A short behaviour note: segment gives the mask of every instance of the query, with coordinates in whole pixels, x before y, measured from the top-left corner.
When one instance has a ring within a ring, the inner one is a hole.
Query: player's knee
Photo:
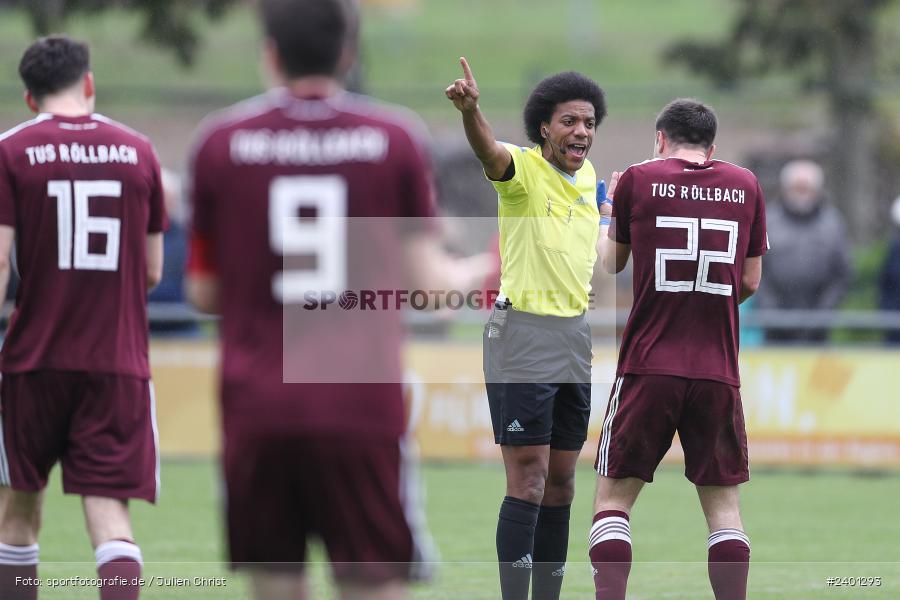
[[[539,470],[521,472],[518,477],[512,478],[508,483],[507,495],[536,504],[540,504],[544,497],[545,489],[546,473]]]
[[[544,495],[544,502],[549,505],[556,506],[564,506],[572,503],[575,493],[575,480],[574,473],[570,474],[560,475],[551,474],[548,478],[546,483]]]
[[[629,478],[617,479],[599,476],[597,482],[594,510],[596,512],[615,510],[630,514],[633,507],[644,484],[642,480],[635,478]]]
[[[510,490],[509,495],[534,504],[541,504],[544,496],[544,483],[536,481],[524,482],[519,486]]]
[[[16,546],[25,546],[37,543],[41,522],[40,510],[11,510],[7,507],[0,518],[0,543]]]

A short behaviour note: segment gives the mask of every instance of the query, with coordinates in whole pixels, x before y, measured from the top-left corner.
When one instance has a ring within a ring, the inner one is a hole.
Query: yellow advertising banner
[[[768,464],[856,466],[873,467],[900,466],[900,352],[883,350],[773,349],[763,348],[744,350],[741,357],[742,391],[752,464]],[[410,425],[417,438],[424,458],[480,460],[500,458],[494,442],[482,374],[481,344],[468,342],[412,342],[407,349],[408,412]],[[219,442],[215,376],[217,353],[215,343],[208,340],[154,340],[150,348],[156,390],[161,448],[166,455],[209,455],[217,450]],[[615,353],[613,348],[595,348],[590,437],[583,454],[584,460],[592,460],[615,371]],[[677,439],[666,460],[679,462],[681,454]]]

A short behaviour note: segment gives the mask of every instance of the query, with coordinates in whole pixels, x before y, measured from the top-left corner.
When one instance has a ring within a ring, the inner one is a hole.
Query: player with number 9
[[[421,576],[429,545],[415,501],[406,450],[401,356],[403,327],[399,310],[356,310],[357,290],[398,290],[407,269],[437,274],[462,271],[437,258],[439,247],[427,223],[435,211],[434,185],[420,125],[410,114],[345,92],[342,80],[355,59],[359,15],[352,2],[341,0],[264,0],[259,3],[265,37],[264,60],[273,86],[268,92],[210,117],[198,130],[191,161],[193,217],[187,295],[199,309],[220,314],[222,411],[229,553],[233,566],[251,573],[256,596],[267,600],[307,597],[305,565],[310,537],[323,539],[343,599],[406,598],[406,580]],[[418,289],[466,289],[467,282],[435,281],[413,272]]]
[[[670,446],[677,430],[685,454],[686,476],[696,487],[709,528],[709,576],[717,600],[745,598],[750,548],[742,523],[738,502],[738,485],[749,479],[747,445],[739,387],[738,358],[738,305],[755,292],[761,278],[761,257],[767,249],[764,196],[753,172],[730,163],[712,159],[717,123],[713,110],[698,101],[681,99],[669,103],[657,117],[655,158],[613,174],[611,181],[614,204],[608,236],[601,245],[600,260],[610,274],[622,271],[633,253],[634,305],[622,337],[617,374],[603,424],[596,462],[598,475],[594,522],[590,535],[590,555],[594,568],[597,600],[623,600],[631,561],[630,512],[642,487],[653,480],[653,473]]]
[[[0,360],[3,375],[0,435],[0,599],[36,598],[37,588],[16,580],[35,581],[42,492],[53,464],[61,461],[64,492],[82,496],[87,524],[100,575],[107,583],[120,576],[126,585],[100,585],[101,598],[137,599],[139,587],[130,583],[140,575],[142,555],[133,538],[127,502],[132,497],[154,502],[158,493],[159,469],[153,393],[148,362],[147,290],[157,284],[162,274],[162,232],[166,224],[160,169],[154,149],[145,136],[94,112],[95,92],[87,45],[61,35],[38,39],[23,55],[19,70],[26,87],[25,102],[38,116],[0,135],[0,298],[5,297],[13,241],[21,281]]]

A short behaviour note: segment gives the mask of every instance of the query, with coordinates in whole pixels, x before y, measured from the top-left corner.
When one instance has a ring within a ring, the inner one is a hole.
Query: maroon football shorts
[[[38,492],[46,486],[48,475],[57,461],[61,462],[63,489],[70,494],[127,499],[133,497],[155,503],[159,485],[159,469],[154,401],[151,381],[139,378],[114,374],[73,371],[33,371],[4,374],[0,386],[0,483],[24,492]]]
[[[679,435],[685,458],[685,476],[696,485],[736,485],[749,479],[748,451],[742,404],[738,388],[721,382],[661,375],[626,375],[617,379],[612,389],[603,424],[595,467],[599,475],[615,478],[635,477],[652,483],[654,471],[670,447],[675,433]]]
[[[365,584],[376,584],[393,581],[425,578],[430,540],[424,528],[424,515],[419,506],[414,474],[410,472],[403,441],[393,437],[319,433],[299,434],[266,432],[252,433],[243,428],[242,432],[225,433],[224,468],[227,490],[227,519],[231,562],[234,568],[253,568],[274,571],[300,571],[307,559],[307,541],[312,538],[321,538],[327,551],[337,580]]]

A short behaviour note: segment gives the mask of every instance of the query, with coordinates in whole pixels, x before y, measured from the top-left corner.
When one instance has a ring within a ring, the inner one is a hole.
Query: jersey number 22
[[[656,266],[655,289],[661,292],[690,292],[694,291],[716,295],[731,296],[733,292],[733,285],[717,283],[708,281],[710,266],[714,263],[735,264],[738,233],[738,222],[720,219],[656,216],[656,228],[673,228],[686,230],[687,236],[686,248],[664,249],[656,249]],[[699,233],[700,229],[728,232],[727,250],[722,251],[699,250]],[[699,261],[695,280],[669,280],[667,276],[667,265],[668,261]]]

